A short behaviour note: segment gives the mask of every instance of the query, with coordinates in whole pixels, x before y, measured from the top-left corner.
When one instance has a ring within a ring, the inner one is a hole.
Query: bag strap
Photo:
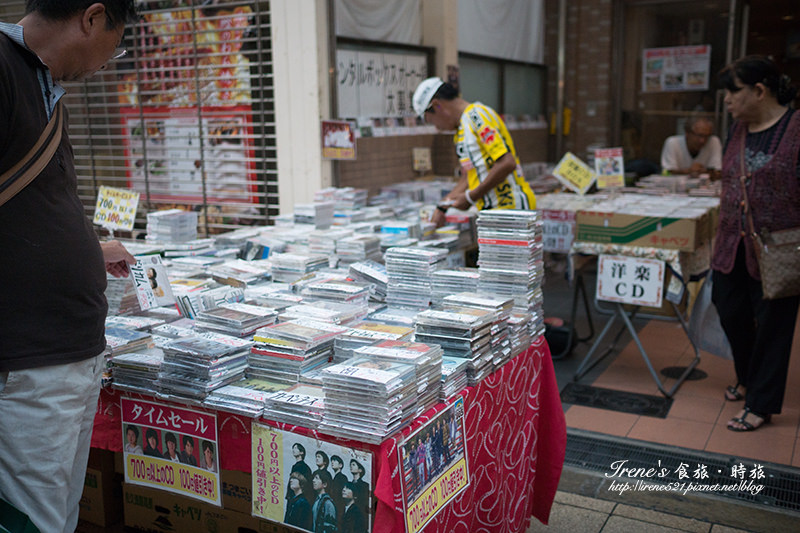
[[[746,132],[743,131],[740,154],[740,167],[741,169],[740,180],[742,188],[743,200],[743,204],[749,227],[751,236],[755,237],[756,233],[752,216],[749,200],[747,193],[747,186],[746,181],[748,177],[745,160],[745,144]]]
[[[20,161],[0,176],[0,207],[12,198],[36,178],[49,163],[60,143],[63,125],[63,114],[61,101],[59,100],[47,125],[35,144]]]

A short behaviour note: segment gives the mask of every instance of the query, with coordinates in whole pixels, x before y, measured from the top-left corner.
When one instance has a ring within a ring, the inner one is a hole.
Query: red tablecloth
[[[549,349],[545,341],[541,339],[476,386],[465,389],[461,394],[464,398],[467,453],[470,475],[470,485],[432,520],[424,531],[478,533],[525,532],[531,515],[546,524],[563,466],[566,442],[566,426]],[[373,527],[374,533],[400,533],[404,531],[404,516],[398,471],[397,443],[447,406],[440,402],[399,434],[377,446],[325,436],[319,438],[355,448],[366,449],[374,453],[374,493],[378,502]],[[249,472],[251,468],[251,419],[218,411],[218,432],[221,468]],[[119,393],[104,390],[100,398],[92,442],[93,447],[122,452]],[[264,421],[286,430],[309,435],[314,433],[307,429]]]

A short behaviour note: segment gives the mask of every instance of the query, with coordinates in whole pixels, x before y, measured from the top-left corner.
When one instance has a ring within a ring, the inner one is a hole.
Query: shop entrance
[[[618,3],[615,13],[615,62],[622,77],[615,95],[616,121],[614,135],[625,150],[626,161],[636,160],[647,170],[649,164],[658,167],[662,144],[668,136],[683,133],[683,124],[690,114],[699,114],[714,120],[716,132],[724,141],[729,121],[723,107],[723,91],[716,90],[716,75],[728,62],[745,54],[758,53],[772,56],[783,70],[795,80],[800,80],[800,15],[797,11],[796,0],[775,0],[750,7],[751,3],[740,0],[722,0],[703,2],[679,0],[629,0]]]

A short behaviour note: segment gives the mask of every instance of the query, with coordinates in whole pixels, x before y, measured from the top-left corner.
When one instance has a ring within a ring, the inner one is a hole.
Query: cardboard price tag
[[[101,186],[98,193],[96,207],[93,222],[109,230],[129,230],[133,229],[140,193],[128,190]]]
[[[567,151],[553,171],[553,175],[566,186],[577,193],[582,195],[586,193],[596,179],[596,175],[588,165],[572,153]]]

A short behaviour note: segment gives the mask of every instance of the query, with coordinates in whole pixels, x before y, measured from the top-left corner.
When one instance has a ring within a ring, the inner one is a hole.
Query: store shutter
[[[247,225],[264,225],[278,214],[277,172],[269,1],[194,2],[190,0],[139,1],[140,22],[127,28],[122,46],[128,50],[127,56],[110,62],[105,70],[83,82],[64,83],[81,198],[90,217],[93,213],[99,186],[137,189],[141,193],[135,228],[144,231],[147,212],[172,207],[196,210],[200,215],[199,233],[215,233]],[[17,22],[24,15],[24,0],[13,0],[0,11],[1,20]]]

